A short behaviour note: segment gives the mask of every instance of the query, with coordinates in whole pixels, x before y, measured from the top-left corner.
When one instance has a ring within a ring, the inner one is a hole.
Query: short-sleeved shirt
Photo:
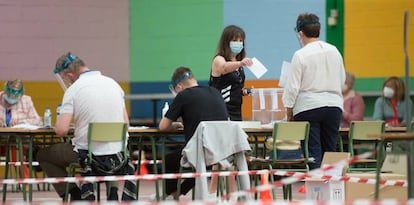
[[[227,120],[227,110],[224,102],[220,94],[216,89],[212,87],[202,86],[197,86],[188,88],[178,93],[169,108],[165,116],[167,118],[175,122],[180,116],[182,118],[184,129],[185,138],[186,142],[191,138],[195,131],[200,121],[214,121]]]
[[[80,76],[66,91],[63,98],[62,106],[60,112],[61,114],[68,113],[73,114],[75,122],[75,137],[71,140],[76,149],[87,149],[87,138],[88,126],[90,122],[125,122],[124,115],[125,104],[124,99],[124,92],[117,82],[110,78],[103,75],[98,71],[92,71],[81,74]],[[120,142],[106,142],[104,143],[92,143],[92,149],[94,154],[99,155],[113,154],[123,150]]]

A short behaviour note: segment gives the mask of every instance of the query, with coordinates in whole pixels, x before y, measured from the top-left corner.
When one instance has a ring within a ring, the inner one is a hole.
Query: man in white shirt
[[[292,63],[291,74],[286,85],[283,97],[283,102],[287,110],[287,117],[288,121],[309,121],[311,126],[309,140],[309,156],[315,158],[315,163],[308,164],[311,169],[319,168],[325,151],[336,151],[336,145],[343,108],[343,100],[341,88],[345,81],[345,71],[341,54],[335,46],[319,40],[320,26],[319,18],[315,14],[305,13],[299,15],[296,22],[296,29],[298,37],[304,46],[293,54]]]
[[[98,71],[93,71],[89,69],[81,59],[70,53],[61,56],[57,61],[54,73],[57,74],[72,85],[65,92],[63,99],[59,118],[56,123],[55,130],[57,136],[66,136],[69,130],[73,118],[75,122],[75,129],[72,144],[66,143],[56,144],[41,150],[37,153],[37,158],[41,166],[49,177],[63,177],[67,176],[66,168],[70,163],[79,162],[83,170],[83,176],[97,175],[94,168],[90,169],[85,161],[87,159],[88,147],[88,142],[87,138],[88,126],[90,122],[118,122],[129,123],[124,100],[124,92],[117,82],[111,78],[103,75]],[[92,143],[91,147],[93,151],[93,155],[99,157],[107,157],[109,161],[113,161],[113,166],[117,166],[126,160],[130,163],[127,164],[128,174],[134,174],[134,168],[129,159],[122,159],[118,157],[122,149],[122,142],[102,142],[100,143]],[[122,200],[131,200],[136,199],[136,182],[126,180]],[[82,199],[87,200],[95,200],[93,189],[93,184],[89,182],[83,182],[81,187],[82,191]],[[53,184],[55,189],[61,197],[65,197],[65,183]],[[108,200],[118,200],[117,187],[110,187],[108,196]],[[75,184],[71,184],[71,199],[79,199],[79,189]]]

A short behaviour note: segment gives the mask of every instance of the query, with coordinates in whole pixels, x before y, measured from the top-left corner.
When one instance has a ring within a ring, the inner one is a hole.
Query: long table
[[[33,162],[32,156],[33,150],[33,144],[35,140],[41,142],[41,144],[54,143],[49,141],[56,135],[53,129],[38,129],[34,130],[15,128],[0,128],[0,142],[4,143],[7,147],[6,152],[6,162],[10,162],[10,152],[11,144],[14,144],[18,150],[18,154],[21,166],[20,167],[20,172],[24,174],[23,157],[23,144],[28,145],[29,159],[28,158],[29,164],[29,178],[33,178],[32,171],[33,167],[31,162]],[[6,199],[7,189],[7,185],[3,183],[3,203]],[[32,201],[32,184],[28,184],[29,197],[29,201]],[[26,202],[27,199],[26,190],[26,186],[27,185],[23,184],[23,198]],[[9,166],[5,165],[5,178],[9,178],[8,177]],[[60,140],[65,138],[59,138]]]
[[[170,145],[185,144],[182,142],[176,142],[172,143],[167,141],[170,137],[183,136],[183,130],[167,131],[161,131],[157,128],[139,129],[131,129],[128,130],[130,136],[129,140],[129,144],[138,146],[138,150],[142,150],[142,147],[146,145],[151,146],[151,151],[155,165],[158,157],[157,149],[157,145],[160,145],[161,149],[161,159],[165,161],[165,147]],[[55,133],[53,129],[42,129],[32,130],[12,128],[0,128],[0,138],[1,142],[6,142],[7,144],[13,141],[22,148],[23,144],[28,144],[29,157],[28,161],[32,162],[33,143],[36,140],[45,142],[46,139],[38,136],[55,136]],[[264,136],[271,136],[273,129],[269,128],[258,128],[254,129],[250,128],[246,128],[245,131],[253,140],[252,141],[257,150],[258,145],[263,142]],[[406,127],[387,127],[385,132],[406,132]],[[342,128],[339,130],[341,135],[347,136],[349,129],[347,128]],[[29,183],[29,201],[32,201],[32,185]],[[32,178],[32,163],[29,163],[29,177]],[[3,185],[3,201],[5,201],[5,195],[4,190],[6,190],[6,185]],[[153,166],[154,173],[158,173],[157,166]],[[158,189],[158,183],[156,183],[156,187],[157,197],[159,196]],[[23,151],[19,148],[19,155],[23,157]],[[23,192],[24,200],[26,200],[25,188],[23,188]],[[165,172],[165,165],[162,163],[162,171]],[[140,161],[141,157],[141,152],[139,152],[138,160]],[[5,157],[10,161],[10,155]],[[23,158],[19,159],[23,164]],[[136,166],[139,172],[140,166]],[[161,197],[165,198],[165,192]],[[72,131],[69,135],[73,135]],[[22,165],[20,169],[24,169]],[[6,174],[8,170],[6,166]]]

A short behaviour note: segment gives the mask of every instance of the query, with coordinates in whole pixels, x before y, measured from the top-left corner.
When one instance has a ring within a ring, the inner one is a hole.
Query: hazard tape
[[[151,164],[161,164],[162,162],[162,160],[156,160],[154,163],[154,160],[141,160],[140,164],[142,165]],[[17,162],[13,161],[12,162],[8,162],[8,165],[19,166],[21,166],[22,163],[21,162]],[[39,166],[39,162],[35,161],[33,163],[32,161],[32,166]],[[6,166],[6,162],[0,162],[0,166]],[[133,160],[132,162],[133,164],[137,164],[138,162],[138,160]],[[28,165],[31,163],[29,162],[23,162],[23,166],[24,165]]]
[[[336,168],[337,167],[343,167],[347,165],[351,164],[359,160],[368,158],[377,152],[373,151],[372,152],[368,152],[358,155],[352,157],[347,159],[341,160],[336,163],[325,166],[321,168],[312,170],[307,173],[304,173],[292,172],[293,174],[291,176],[287,177],[275,182],[263,185],[260,185],[255,187],[248,190],[243,190],[234,192],[227,195],[222,196],[222,198],[229,198],[233,196],[243,196],[252,193],[266,191],[273,188],[278,187],[280,187],[284,185],[292,184],[299,181],[303,180],[303,179],[312,177],[314,175],[320,175],[320,173],[324,173],[325,172]],[[370,181],[368,180],[361,180],[361,184],[364,181]]]
[[[22,163],[20,162],[8,162],[8,165],[19,166],[21,166]],[[32,162],[32,166],[39,166],[39,163],[37,161],[33,161],[35,162]],[[6,162],[0,162],[0,166],[6,166]],[[23,165],[28,165],[31,163],[29,162],[23,162]]]
[[[342,201],[336,200],[326,201],[304,200],[291,201],[281,200],[268,200],[246,201],[235,201],[237,202],[223,201],[216,202],[210,201],[189,201],[185,200],[177,201],[162,201],[158,202],[150,201],[140,201],[113,203],[106,202],[110,204],[133,205],[212,205],[216,204],[231,205],[414,205],[414,199],[405,200],[387,199],[377,201],[365,199],[358,199],[353,201]],[[68,204],[63,202],[56,202],[47,201],[43,202],[31,202],[27,204],[34,205],[57,205]],[[77,202],[75,201],[70,203],[74,205],[97,204],[92,202]],[[23,202],[5,202],[4,205],[21,205]]]
[[[51,177],[47,178],[37,178],[15,179],[0,179],[0,184],[26,184],[49,183],[57,183],[68,182],[72,183],[86,181],[92,182],[107,181],[143,180],[177,179],[180,178],[188,178],[228,176],[249,175],[255,175],[270,174],[284,176],[289,176],[271,184],[261,185],[249,190],[243,190],[238,194],[242,194],[248,192],[255,192],[264,191],[272,188],[294,183],[308,177],[318,176],[322,179],[329,180],[335,180],[365,183],[375,183],[375,180],[371,179],[366,179],[351,177],[338,177],[326,175],[319,175],[319,173],[331,170],[339,166],[343,167],[343,166],[358,160],[366,158],[372,155],[372,152],[368,152],[345,160],[342,160],[334,164],[329,165],[322,168],[313,170],[307,173],[275,170],[260,170],[238,171],[225,171],[217,172],[195,173],[174,173],[158,174],[136,175],[108,176],[71,177],[61,177],[55,178]],[[406,186],[407,182],[401,181],[382,180],[380,183],[385,185]]]

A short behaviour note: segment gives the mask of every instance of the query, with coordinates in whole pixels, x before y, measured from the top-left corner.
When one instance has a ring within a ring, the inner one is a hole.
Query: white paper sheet
[[[264,91],[263,89],[259,89],[259,98],[260,106],[260,110],[264,110],[265,108],[265,100]]]
[[[291,69],[291,64],[289,62],[285,61],[283,61],[281,69],[281,74],[279,80],[279,86],[281,87],[285,87],[286,84],[289,78]]]
[[[30,130],[36,130],[41,128],[43,127],[35,125],[27,124],[19,124],[11,127],[14,128],[25,129]]]
[[[257,79],[261,78],[263,75],[264,74],[267,72],[267,68],[255,57],[252,58],[253,64],[251,66],[247,66],[248,69],[255,75]]]
[[[272,111],[276,111],[278,108],[278,95],[276,91],[272,92],[271,91],[272,106]]]

